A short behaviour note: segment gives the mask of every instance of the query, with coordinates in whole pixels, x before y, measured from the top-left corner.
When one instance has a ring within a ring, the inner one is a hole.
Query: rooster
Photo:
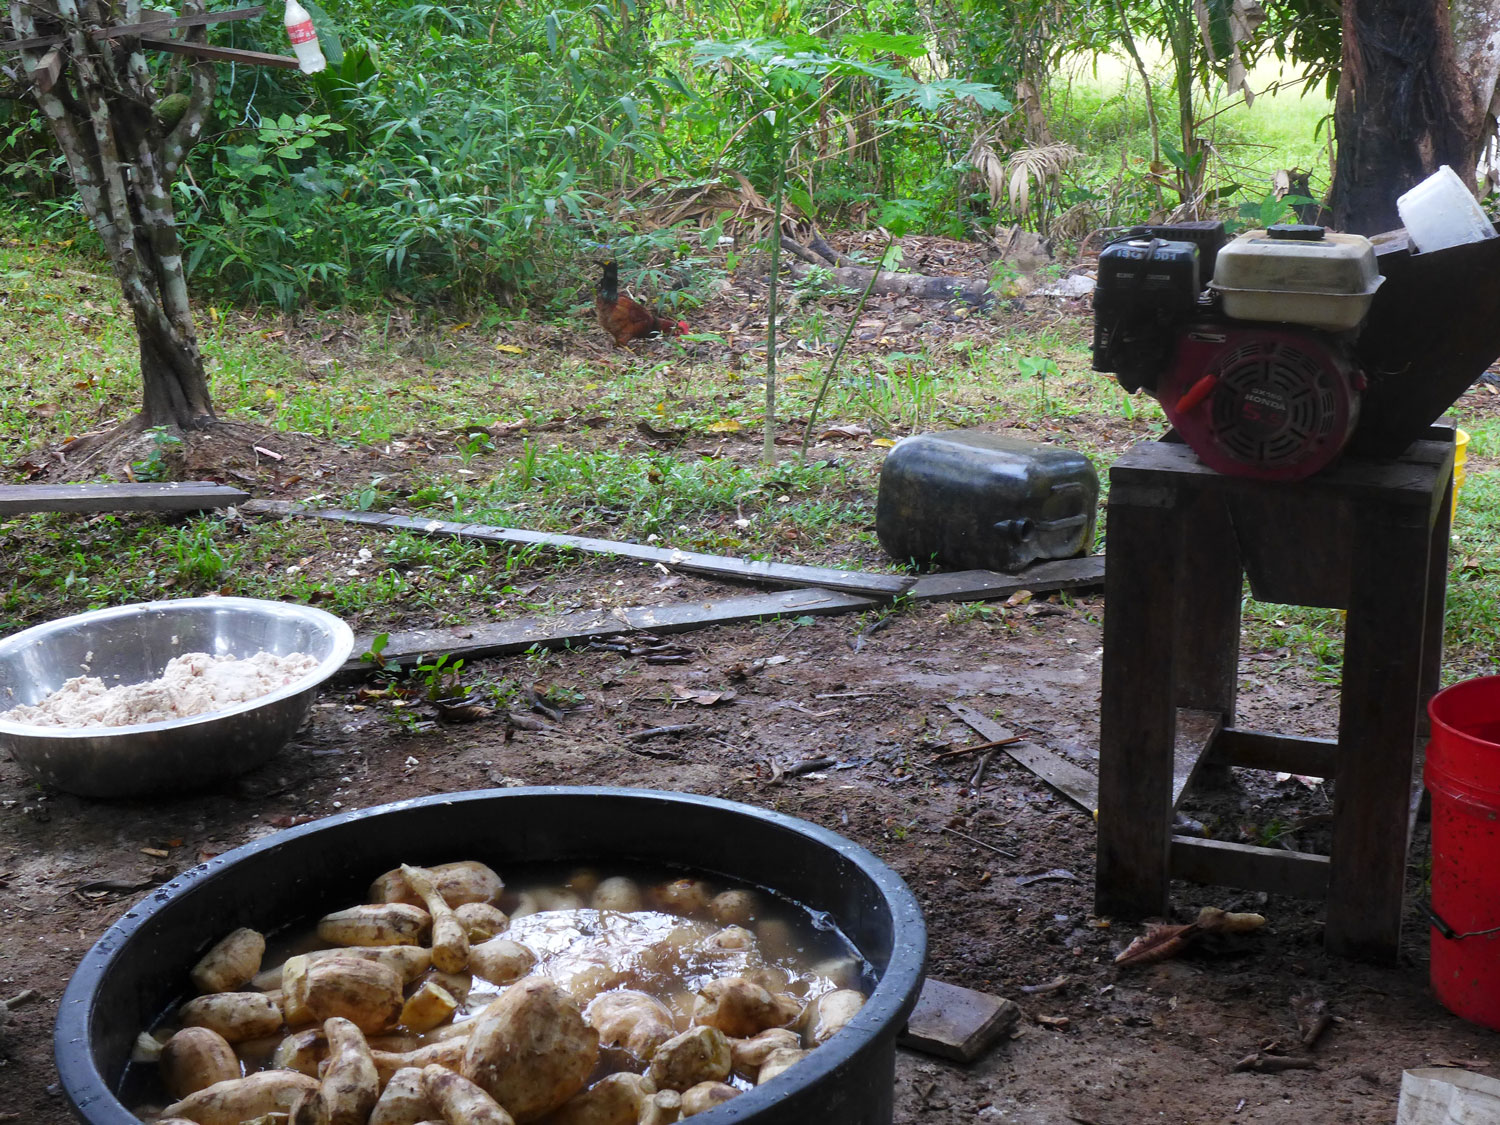
[[[656,332],[666,335],[680,334],[688,330],[687,323],[662,317],[629,297],[619,293],[617,261],[608,259],[603,266],[603,275],[596,288],[596,314],[600,324],[619,347]]]

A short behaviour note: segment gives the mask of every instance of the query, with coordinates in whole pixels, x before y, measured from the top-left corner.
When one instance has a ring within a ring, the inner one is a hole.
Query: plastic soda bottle
[[[286,0],[284,23],[301,71],[307,75],[326,69],[326,61],[319,44],[315,28],[309,13],[297,0]]]

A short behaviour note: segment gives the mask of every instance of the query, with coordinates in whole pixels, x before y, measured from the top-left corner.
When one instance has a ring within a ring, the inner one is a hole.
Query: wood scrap
[[[381,654],[384,668],[407,667],[441,654],[469,659],[486,656],[516,655],[537,647],[548,649],[578,647],[591,641],[642,631],[671,633],[717,625],[808,615],[866,611],[876,605],[871,599],[814,589],[798,589],[731,599],[713,603],[689,603],[666,606],[592,611],[548,617],[526,617],[498,623],[389,633]],[[369,675],[379,669],[356,655],[341,669],[341,675]],[[357,636],[353,653],[359,654],[370,649],[374,635]]]
[[[1098,809],[1098,779],[1091,774],[1045,749],[1023,740],[1014,741],[1015,735],[1009,730],[965,704],[950,702],[945,706],[955,715],[985,738],[990,739],[1009,756],[1091,814]]]
[[[917,1002],[898,1041],[899,1045],[928,1054],[967,1063],[975,1060],[995,1042],[1014,1028],[1021,1015],[1020,1008],[1011,1000],[929,978],[924,983]]]
[[[1334,1018],[1326,1001],[1319,998],[1299,997],[1293,999],[1293,1007],[1297,1020],[1301,1047],[1312,1050],[1331,1025]]]
[[[1011,859],[1017,858],[1017,854],[947,826],[943,826],[940,831],[965,840],[973,844]]]
[[[1024,736],[1009,736],[1011,737],[982,742],[967,746],[945,751],[934,756],[931,760],[935,762],[1013,744],[1024,740]]]
[[[250,493],[213,482],[107,483],[86,483],[0,485],[0,517],[33,513],[85,513],[127,511],[187,512],[222,508],[250,501]]]

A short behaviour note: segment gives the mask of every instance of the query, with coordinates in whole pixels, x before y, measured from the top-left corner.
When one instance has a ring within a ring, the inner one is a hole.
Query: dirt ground
[[[0,1057],[0,1120],[58,1125],[70,1119],[57,1088],[49,1037],[59,995],[84,949],[154,883],[209,856],[305,819],[427,793],[523,784],[613,784],[686,790],[775,808],[843,833],[882,856],[911,884],[927,911],[931,976],[1015,999],[1026,1014],[1016,1035],[967,1068],[903,1051],[897,1064],[898,1121],[1063,1123],[1392,1122],[1402,1068],[1446,1063],[1500,1073],[1500,1037],[1445,1014],[1426,990],[1426,930],[1412,908],[1400,965],[1379,969],[1329,958],[1320,947],[1318,910],[1290,899],[1179,884],[1173,895],[1179,921],[1204,904],[1263,912],[1267,926],[1146,969],[1117,969],[1112,958],[1140,929],[1091,915],[1094,828],[1089,816],[999,754],[975,787],[972,756],[932,763],[941,750],[977,740],[942,705],[959,698],[1090,769],[1095,747],[1102,600],[1088,596],[963,614],[932,604],[895,614],[876,632],[852,618],[717,629],[674,638],[690,662],[665,666],[604,649],[476,664],[473,680],[517,678],[578,693],[561,720],[507,739],[497,718],[464,725],[398,724],[386,702],[362,701],[353,682],[326,691],[297,739],[266,766],[210,794],[152,803],[99,803],[37,788],[11,760],[0,762],[0,993],[36,989],[39,998],[18,1008]],[[1194,810],[1217,836],[1239,839],[1274,822],[1312,832],[1331,807],[1324,789],[1253,774]],[[1267,672],[1264,660],[1243,663],[1244,722],[1275,729],[1328,733],[1334,689]],[[1312,1054],[1317,1069],[1270,1074],[1231,1073],[1234,1062],[1269,1042],[1294,1043],[1300,1004],[1323,999],[1338,1019]],[[714,706],[671,703],[672,683],[737,693]],[[664,724],[692,724],[684,733],[629,743],[621,735]],[[829,757],[837,764],[808,774],[775,777],[797,761]],[[1412,901],[1420,895],[1425,837],[1413,847]],[[659,596],[699,596],[710,585],[692,582]]]
[[[0,1034],[0,1122],[57,1125],[70,1121],[52,1064],[51,1028],[67,978],[91,942],[151,888],[206,858],[304,820],[417,795],[523,784],[605,784],[685,790],[777,809],[840,832],[881,856],[909,882],[927,912],[930,976],[1014,999],[1025,1013],[1016,1033],[969,1067],[901,1051],[897,1066],[897,1121],[1196,1125],[1212,1123],[1392,1123],[1403,1068],[1450,1064],[1500,1076],[1500,1035],[1461,1022],[1438,1007],[1426,984],[1425,825],[1411,848],[1406,936],[1397,966],[1371,967],[1326,956],[1316,905],[1232,889],[1174,885],[1174,920],[1188,922],[1202,905],[1263,913],[1268,923],[1257,932],[1200,943],[1175,961],[1122,970],[1113,959],[1142,927],[1092,915],[1095,833],[1091,817],[1000,753],[976,781],[976,755],[937,760],[940,752],[980,740],[943,706],[959,699],[1089,770],[1095,769],[1103,601],[1097,594],[973,609],[931,604],[893,612],[878,629],[868,616],[711,629],[670,638],[677,664],[607,648],[472,663],[466,684],[522,683],[564,708],[560,718],[529,717],[520,731],[495,716],[451,725],[426,707],[398,709],[349,682],[327,688],[299,736],[267,765],[214,792],[148,803],[96,803],[37,786],[7,754],[0,763],[0,998],[35,990]],[[1229,788],[1193,797],[1185,811],[1213,837],[1319,851],[1332,803],[1322,784],[1240,771]],[[1328,736],[1336,727],[1336,687],[1314,680],[1312,666],[1285,652],[1247,652],[1241,663],[1241,723],[1263,729]],[[524,579],[561,609],[706,600],[749,592],[604,559],[549,574],[542,564]],[[206,450],[228,479],[275,498],[355,486],[373,470],[397,475],[411,468],[403,442],[344,462],[318,442],[299,447],[282,435],[280,478],[260,463]],[[1313,1067],[1270,1074],[1233,1072],[1235,1062],[1272,1043],[1298,1054],[1298,1013],[1323,1000],[1336,1020],[1311,1053]],[[1102,448],[1142,437],[1140,425],[1078,417]],[[735,694],[710,706],[674,701],[674,686]],[[379,533],[353,531],[335,545],[351,557]],[[16,465],[23,479],[68,475],[64,466]],[[583,439],[590,421],[561,419],[558,440]],[[679,723],[692,730],[638,741],[623,735]],[[365,631],[424,623],[398,614],[390,621],[353,621]],[[927,320],[919,332],[957,333],[973,326]],[[872,336],[900,327],[896,301]],[[826,757],[834,764],[802,774],[788,767]],[[873,563],[868,544],[848,552],[853,563]],[[1046,314],[1078,331],[1077,311]],[[497,458],[522,439],[498,435]]]

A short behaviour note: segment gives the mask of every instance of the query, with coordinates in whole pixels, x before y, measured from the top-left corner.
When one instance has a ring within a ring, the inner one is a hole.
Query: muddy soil
[[[1175,919],[1188,921],[1202,904],[1263,913],[1263,930],[1200,944],[1178,959],[1141,969],[1119,969],[1112,960],[1141,927],[1092,915],[1093,819],[1000,753],[975,784],[976,755],[933,761],[940,751],[978,741],[943,705],[961,699],[1086,768],[1095,768],[1102,600],[1088,596],[972,611],[929,605],[898,612],[878,631],[856,618],[725,628],[678,636],[689,663],[663,666],[606,649],[475,663],[468,683],[524,682],[571,706],[541,730],[508,732],[499,718],[447,726],[419,706],[411,719],[347,683],[325,690],[304,730],[267,765],[214,792],[156,802],[99,803],[39,788],[9,759],[0,762],[0,995],[35,990],[0,1041],[0,1120],[56,1125],[72,1120],[58,1089],[49,1038],[59,996],[84,950],[149,887],[209,856],[310,818],[430,793],[522,784],[611,784],[684,790],[775,808],[842,833],[883,857],[909,882],[927,911],[931,976],[1015,999],[1026,1015],[1014,1035],[969,1067],[901,1051],[897,1072],[897,1121],[1067,1123],[1392,1122],[1402,1068],[1448,1063],[1500,1075],[1500,1037],[1444,1013],[1426,989],[1426,931],[1414,906],[1423,896],[1426,830],[1413,845],[1407,931],[1399,965],[1372,968],[1329,957],[1321,950],[1319,909],[1305,902],[1220,888],[1174,886]],[[1312,847],[1332,805],[1319,783],[1242,773],[1228,788],[1199,796],[1189,812],[1217,837]],[[1329,734],[1335,690],[1250,654],[1242,665],[1243,722],[1263,728]],[[1273,1041],[1297,1049],[1297,1012],[1311,1000],[1325,1000],[1337,1020],[1311,1053],[1316,1069],[1271,1074],[1233,1073],[1235,1062]],[[712,706],[673,702],[673,683],[736,694]],[[678,723],[693,729],[632,743],[623,734]],[[809,758],[835,758],[834,765],[798,776],[785,769]],[[601,601],[615,590],[608,575],[592,574]]]

